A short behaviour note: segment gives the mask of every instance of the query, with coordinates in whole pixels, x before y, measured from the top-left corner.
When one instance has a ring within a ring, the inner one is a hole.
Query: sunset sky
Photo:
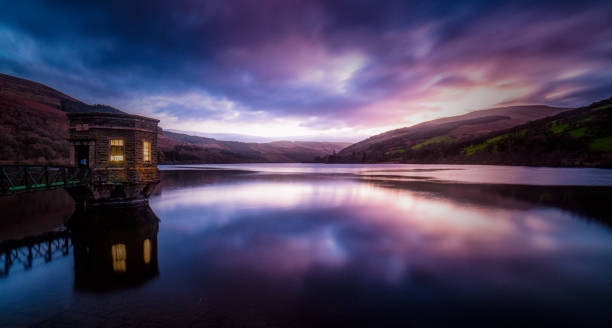
[[[357,141],[370,135],[432,119],[500,105],[537,103],[561,106],[576,106],[612,96],[612,1],[344,1],[244,0],[172,1],[168,0],[130,1],[0,1],[0,72],[41,82],[88,103],[106,103],[128,112],[157,117],[163,128],[197,132],[223,138],[261,141],[275,139]]]

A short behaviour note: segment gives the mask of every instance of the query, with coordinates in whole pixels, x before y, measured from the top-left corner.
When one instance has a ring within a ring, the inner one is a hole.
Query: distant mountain
[[[581,108],[571,110],[545,107],[510,107],[476,112],[461,116],[428,122],[409,128],[389,132],[366,140],[346,148],[336,156],[330,156],[327,160],[331,162],[356,162],[377,163],[381,162],[414,163],[491,164],[543,166],[569,166],[612,167],[612,97]],[[524,124],[512,123],[539,117],[544,117]],[[478,113],[477,118],[469,115]],[[503,128],[504,123],[511,127]]]
[[[106,105],[89,105],[65,94],[42,84],[0,73],[0,141],[0,164],[42,164],[69,165],[68,122],[66,112],[109,112],[122,113],[122,111]],[[293,162],[312,161],[317,157],[338,151],[350,144],[338,142],[295,142],[285,141],[262,143],[251,143],[224,141],[163,131],[159,136],[161,163],[226,163],[257,162]]]
[[[221,140],[227,140],[252,143],[266,143],[275,142],[279,141],[278,137],[257,136],[244,134],[232,133],[204,133],[200,132],[171,129],[164,129],[167,131],[175,133],[214,139]],[[356,138],[349,136],[336,135],[334,136],[328,136],[322,140],[313,140],[313,137],[309,136],[298,135],[296,136],[290,136],[284,138],[294,141],[306,141],[308,142],[315,141],[334,142],[345,143],[349,145],[355,142]]]
[[[186,135],[167,131],[163,131],[158,138],[158,142],[162,151],[162,162],[167,163],[231,163],[274,162],[299,162],[312,161],[317,157],[336,152],[349,145],[349,143],[333,142],[324,142],[282,141],[263,143],[250,143],[230,141],[223,141],[210,138]]]

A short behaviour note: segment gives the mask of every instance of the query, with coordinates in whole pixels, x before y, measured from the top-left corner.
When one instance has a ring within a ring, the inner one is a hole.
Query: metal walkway
[[[4,165],[0,167],[0,196],[13,194],[19,192],[54,189],[68,186],[83,185],[89,184],[90,180],[90,173],[89,168],[77,167],[53,166],[36,166],[14,165]]]

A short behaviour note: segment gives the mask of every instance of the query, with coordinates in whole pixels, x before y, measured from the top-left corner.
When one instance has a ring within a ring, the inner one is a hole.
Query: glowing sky
[[[129,112],[158,117],[164,128],[215,134],[241,134],[276,139],[356,141],[373,134],[443,116],[454,115],[498,105],[534,103],[564,106],[580,106],[612,95],[612,2],[608,1],[372,1],[219,0],[197,1],[152,0],[148,1],[0,1],[0,72],[39,81],[89,103],[106,103]]]

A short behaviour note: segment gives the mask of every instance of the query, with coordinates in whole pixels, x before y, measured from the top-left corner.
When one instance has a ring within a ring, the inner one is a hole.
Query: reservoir
[[[444,165],[213,164],[160,166],[161,181],[149,200],[149,207],[125,208],[94,214],[75,212],[69,196],[61,189],[0,198],[0,241],[4,242],[0,259],[0,327],[133,326],[204,326],[219,327],[414,326],[421,327],[463,325],[488,326],[547,325],[605,327],[612,325],[612,264],[612,170]]]

